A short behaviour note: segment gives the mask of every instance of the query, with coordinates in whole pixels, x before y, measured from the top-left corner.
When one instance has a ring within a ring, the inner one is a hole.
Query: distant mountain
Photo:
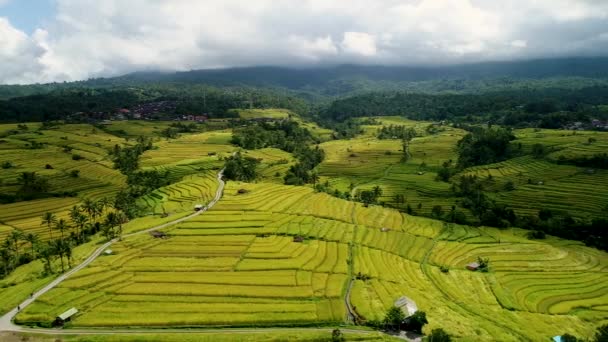
[[[139,86],[162,83],[203,84],[219,87],[256,87],[279,88],[290,91],[299,96],[312,100],[338,96],[352,95],[372,91],[394,90],[428,93],[476,93],[517,89],[542,88],[579,88],[608,84],[608,58],[588,58],[541,59],[537,60],[481,63],[431,67],[346,65],[304,68],[293,68],[266,66],[220,69],[195,70],[184,72],[137,72],[113,78],[101,78],[69,83],[57,83],[45,85],[17,86],[0,86],[0,99],[42,93],[58,89],[74,87],[96,87]]]
[[[321,86],[336,80],[358,79],[363,80],[397,82],[415,82],[437,80],[471,80],[505,78],[521,78],[532,79],[561,77],[608,78],[608,58],[569,58],[567,59],[550,59],[508,62],[494,62],[458,65],[429,67],[345,65],[329,67],[301,68],[268,67],[266,66],[208,70],[196,70],[185,72],[166,73],[156,72],[138,72],[115,78],[114,81],[165,82],[180,82],[203,83],[218,85],[277,86],[293,89]]]

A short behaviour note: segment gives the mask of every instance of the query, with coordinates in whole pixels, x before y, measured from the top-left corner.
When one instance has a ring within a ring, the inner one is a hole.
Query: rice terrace
[[[590,1],[534,2],[507,1],[499,6],[469,0],[390,2],[296,2],[170,1],[102,2],[39,1],[53,8],[55,19],[41,14],[50,8],[0,0],[0,342],[237,341],[483,341],[608,342],[608,61],[606,45],[608,6]]]

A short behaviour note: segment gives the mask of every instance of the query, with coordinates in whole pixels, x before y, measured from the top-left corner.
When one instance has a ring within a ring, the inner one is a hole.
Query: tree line
[[[28,233],[18,229],[12,230],[0,245],[0,262],[1,276],[5,277],[18,267],[38,259],[42,260],[44,267],[44,274],[51,274],[55,272],[53,265],[55,261],[59,260],[61,272],[72,267],[73,249],[80,244],[89,241],[90,237],[99,232],[108,239],[113,239],[122,235],[122,225],[128,221],[128,217],[116,206],[117,202],[106,199],[95,201],[87,199],[80,205],[73,206],[69,211],[68,219],[58,218],[56,214],[47,211],[41,218],[41,224],[47,228],[49,233],[49,239],[43,242],[38,233]]]

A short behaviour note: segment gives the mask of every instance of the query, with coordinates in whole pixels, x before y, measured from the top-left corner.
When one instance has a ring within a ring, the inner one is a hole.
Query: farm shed
[[[402,296],[394,302],[394,306],[399,308],[403,311],[406,316],[407,317],[408,317],[414,314],[418,309],[416,303],[411,299],[405,296]]]
[[[150,235],[155,238],[167,238],[167,237],[166,233],[156,230],[150,231]]]
[[[293,242],[302,242],[304,241],[304,237],[302,236],[294,236],[293,238]]]
[[[67,322],[71,321],[71,319],[74,315],[78,313],[78,311],[76,308],[72,308],[56,317],[54,324],[56,326],[62,326]]]
[[[200,211],[205,207],[201,204],[197,204],[196,206],[195,204],[194,210],[196,211]]]
[[[475,262],[468,264],[466,267],[468,270],[475,271],[479,269],[480,268],[480,264],[476,262]]]

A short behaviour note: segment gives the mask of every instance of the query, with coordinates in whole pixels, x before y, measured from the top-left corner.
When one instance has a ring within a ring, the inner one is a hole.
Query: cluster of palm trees
[[[60,259],[61,273],[65,271],[66,260],[68,268],[71,268],[72,252],[74,247],[86,241],[88,237],[99,232],[108,239],[113,239],[122,235],[122,225],[129,220],[123,212],[114,208],[112,201],[105,199],[95,201],[87,199],[80,205],[73,206],[69,211],[69,219],[59,218],[53,213],[47,211],[42,217],[42,224],[48,228],[50,239],[42,242],[38,234],[26,233],[18,229],[13,230],[5,239],[0,246],[0,268],[3,278],[19,266],[40,258],[44,261],[45,273],[49,274],[53,272],[52,265],[54,260]]]

